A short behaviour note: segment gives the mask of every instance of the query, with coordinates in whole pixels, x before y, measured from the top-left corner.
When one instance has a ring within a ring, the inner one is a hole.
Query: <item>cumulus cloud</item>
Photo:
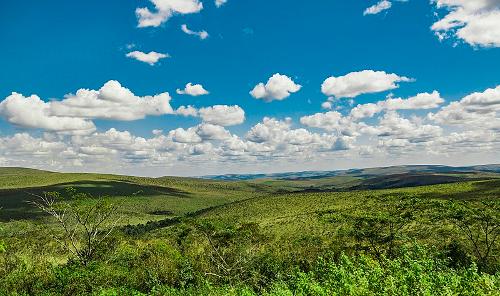
[[[425,155],[439,160],[454,156],[458,164],[474,153],[483,162],[493,162],[500,147],[500,86],[469,94],[460,100],[441,107],[444,102],[437,90],[405,98],[395,98],[391,95],[378,102],[357,105],[350,110],[332,111],[302,116],[299,127],[295,127],[292,118],[281,119],[266,117],[245,131],[234,134],[224,127],[244,123],[246,113],[238,106],[217,105],[198,109],[192,106],[181,106],[174,111],[169,104],[170,97],[163,95],[139,97],[115,81],[110,81],[98,90],[80,90],[59,100],[45,102],[36,96],[26,97],[15,93],[0,102],[0,116],[13,124],[23,127],[42,128],[46,130],[40,137],[24,132],[0,137],[0,162],[4,165],[37,167],[56,170],[90,170],[122,173],[153,170],[155,175],[176,174],[185,169],[190,174],[205,174],[210,167],[217,172],[221,167],[239,170],[260,170],[266,165],[274,169],[278,166],[292,164],[317,164],[333,163],[343,159],[351,166],[364,165],[366,161],[398,161],[404,159],[420,161]],[[91,119],[136,120],[146,115],[175,114],[200,118],[201,124],[168,130],[155,129],[149,136],[142,137],[125,130],[110,129],[97,133]],[[426,115],[421,111],[435,109]],[[413,115],[408,110],[420,110]],[[363,118],[372,118],[363,123]],[[396,110],[407,110],[400,114]]]
[[[142,62],[146,63],[152,66],[154,66],[161,59],[171,57],[167,54],[159,53],[152,51],[148,53],[146,53],[139,51],[134,51],[126,54],[126,57],[135,59]]]
[[[431,27],[440,40],[448,38],[454,38],[459,39],[473,46],[488,47],[500,47],[500,1],[496,0],[434,0],[433,2],[438,9],[444,9],[446,12],[444,16],[433,24]]]
[[[434,91],[431,93],[420,93],[413,97],[407,99],[397,98],[390,98],[380,103],[382,107],[388,110],[401,110],[424,109],[430,109],[439,107],[445,101],[440,96],[439,91]]]
[[[155,7],[154,11],[151,11],[148,7],[140,8],[136,8],[136,15],[138,19],[138,27],[142,28],[145,27],[157,27],[168,20],[171,17],[176,14],[189,14],[196,13],[200,12],[203,8],[203,4],[198,0],[149,0]]]
[[[187,129],[187,130],[182,128],[178,128],[169,132],[169,136],[173,139],[173,141],[181,143],[198,143],[202,142],[202,141],[201,137],[197,134],[195,129],[193,128]]]
[[[171,97],[167,92],[152,96],[139,97],[134,94],[128,89],[124,87],[117,81],[111,80],[98,90],[79,89],[75,94],[66,95],[64,99],[60,101],[53,101],[49,103],[51,114],[59,116],[66,116],[79,118],[102,119],[129,121],[142,119],[149,115],[156,115],[173,114],[174,112],[170,104]]]
[[[180,106],[175,112],[175,114],[181,115],[187,117],[189,116],[196,117],[198,116],[198,110],[194,107],[190,105],[188,106]]]
[[[14,92],[0,103],[0,116],[4,118],[7,121],[21,127],[32,128],[36,128],[59,132],[77,132],[92,133],[96,128],[92,121],[86,119],[54,114],[51,109],[52,103],[42,101],[38,96],[34,95],[27,97]]]
[[[204,88],[201,84],[197,84],[187,83],[184,89],[178,89],[176,90],[177,94],[195,96],[206,95],[210,93],[206,90]]]
[[[431,93],[420,93],[415,96],[406,99],[400,98],[394,98],[390,97],[386,100],[375,103],[360,104],[353,108],[350,113],[351,118],[355,119],[355,120],[363,118],[371,117],[380,112],[388,110],[408,110],[431,109],[439,107],[445,101],[436,90]]]
[[[366,9],[363,13],[363,15],[370,15],[377,14],[385,10],[387,10],[391,8],[392,4],[391,2],[386,0],[383,0],[367,8]]]
[[[189,35],[193,35],[197,36],[202,40],[203,40],[209,37],[209,33],[204,30],[200,31],[193,31],[188,28],[186,24],[182,24],[181,26],[181,30],[185,33]]]
[[[246,138],[253,142],[260,143],[274,141],[279,141],[284,135],[283,131],[286,131],[290,129],[291,121],[289,118],[284,121],[280,121],[273,118],[265,117],[262,123],[259,123],[252,127],[247,133]]]
[[[324,113],[317,113],[312,115],[306,116],[301,117],[300,120],[301,124],[310,127],[319,128],[331,131],[341,129],[341,128],[345,122],[345,119],[342,114],[336,111],[331,111]]]
[[[91,119],[103,119],[128,121],[141,119],[149,115],[156,115],[173,114],[174,112],[170,104],[171,99],[168,93],[164,93],[152,96],[138,97],[118,82],[111,80],[98,90],[80,89],[74,94],[67,94],[63,100],[46,102],[35,95],[25,97],[17,93],[13,93],[0,103],[0,115],[11,123],[23,127],[44,129],[50,131],[73,133],[89,133],[95,131],[95,126]]]
[[[322,103],[321,106],[323,109],[327,109],[329,110],[333,108],[333,106],[332,102],[328,101],[326,101]]]
[[[475,125],[479,128],[484,128],[500,126],[500,85],[494,88],[489,88],[482,92],[475,92],[466,96],[459,101],[453,102],[439,110],[438,112],[429,114],[430,119],[442,124],[455,125],[461,125],[466,124],[471,125]],[[479,126],[478,123],[482,123]]]
[[[358,136],[360,131],[364,126],[364,124],[360,124],[354,121],[351,117],[343,116],[340,112],[336,111],[329,111],[324,113],[317,113],[312,115],[304,116],[300,118],[300,123],[308,127],[321,129],[325,130],[329,132],[336,132],[337,135],[348,136]]]
[[[261,83],[257,84],[250,92],[251,96],[257,99],[262,99],[267,102],[270,102],[274,100],[282,100],[287,98],[293,93],[297,92],[301,89],[301,85],[295,83],[290,77],[277,73],[268,79],[267,84]]]
[[[225,128],[221,126],[208,123],[204,123],[202,124],[201,124],[197,127],[196,132],[203,140],[222,140],[230,138],[231,136],[230,132],[225,129]]]
[[[385,114],[380,120],[378,126],[374,127],[371,132],[375,132],[380,137],[391,140],[400,140],[404,139],[414,143],[428,141],[438,137],[442,134],[442,128],[438,126],[426,124],[422,124],[416,118],[413,120],[401,117],[398,113],[391,111]]]
[[[412,79],[394,74],[390,74],[383,71],[364,70],[357,72],[352,72],[344,76],[336,77],[330,77],[325,80],[322,85],[321,88],[322,93],[328,96],[333,96],[337,98],[353,98],[362,94],[375,93],[394,89],[399,87],[398,82],[410,82]]]
[[[229,167],[245,169],[254,168],[262,169],[262,164],[267,163],[274,167],[285,163],[296,163],[303,164],[311,162],[322,163],[345,159],[351,163],[361,164],[356,157],[362,155],[363,159],[388,156],[396,160],[405,155],[414,155],[415,159],[421,159],[424,154],[437,155],[442,158],[448,155],[455,155],[462,160],[464,152],[470,153],[479,152],[494,158],[495,152],[500,146],[500,135],[497,131],[484,129],[456,131],[445,133],[444,128],[426,123],[424,118],[415,117],[405,118],[392,110],[387,110],[374,125],[356,124],[357,132],[350,135],[342,133],[318,133],[302,128],[293,128],[292,118],[279,119],[267,117],[249,129],[243,138],[232,134],[221,125],[205,122],[192,127],[176,129],[164,132],[156,130],[150,138],[136,136],[127,131],[120,131],[113,128],[103,132],[96,132],[88,135],[60,136],[50,133],[40,137],[35,137],[26,133],[22,133],[0,138],[0,158],[3,164],[58,169],[69,169],[93,170],[117,172],[144,170],[157,168],[156,174],[164,175],[166,169],[171,168],[169,172],[178,174],[179,170],[190,167],[191,174],[204,174],[208,167]],[[300,121],[326,130],[345,129],[352,118],[331,111],[306,117]],[[474,105],[478,104],[483,105],[491,102],[475,95],[464,101]]]
[[[265,117],[262,121],[251,128],[247,133],[245,137],[249,142],[246,147],[254,153],[261,154],[265,154],[282,157],[285,155],[296,155],[296,157],[314,157],[314,154],[336,151],[350,150],[353,138],[344,136],[335,136],[328,134],[320,134],[311,132],[303,128],[292,129],[292,119],[288,118],[281,120],[273,118]]]
[[[221,105],[217,105],[213,106],[199,109],[199,115],[204,122],[222,126],[228,126],[237,125],[243,123],[245,119],[245,113],[243,109],[237,105],[233,106]]]

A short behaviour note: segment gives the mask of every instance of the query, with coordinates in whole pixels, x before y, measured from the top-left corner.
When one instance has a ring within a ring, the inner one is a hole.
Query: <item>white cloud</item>
[[[442,127],[426,124],[422,124],[417,120],[412,120],[402,117],[397,113],[393,111],[389,111],[379,120],[379,125],[375,127],[373,131],[380,137],[391,139],[404,139],[414,143],[429,141],[442,135]]]
[[[299,158],[312,157],[316,154],[329,151],[350,150],[352,138],[341,136],[338,137],[327,134],[322,134],[314,133],[302,128],[296,129],[292,129],[292,122],[289,117],[284,120],[280,120],[273,118],[265,117],[262,122],[255,125],[248,131],[245,137],[249,142],[247,144],[247,149],[255,154],[266,154],[270,156],[283,157],[286,155],[294,155]]]
[[[391,8],[392,4],[391,2],[386,0],[382,0],[374,5],[367,8],[363,13],[363,15],[370,15],[377,14],[385,10],[387,10]]]
[[[152,11],[148,8],[137,8],[136,13],[138,20],[138,27],[157,27],[166,21],[175,14],[188,14],[197,13],[203,9],[203,4],[198,0],[149,0],[155,7],[156,11]]]
[[[215,3],[216,7],[220,7],[226,3],[227,3],[227,0],[215,0]]]
[[[97,91],[93,90],[83,89],[78,90],[75,94],[66,95],[63,100],[50,102],[50,112],[55,115],[60,116],[66,116],[80,118],[104,119],[128,121],[142,119],[149,115],[161,115],[174,113],[170,104],[171,97],[167,92],[152,96],[139,97],[135,95],[128,89],[124,87],[117,81],[111,80],[104,84],[102,88]]]
[[[200,31],[193,31],[188,28],[186,24],[182,24],[181,26],[181,30],[185,33],[189,35],[193,35],[197,36],[202,40],[203,40],[209,37],[209,33],[204,30]]]
[[[224,172],[261,171],[266,168],[290,170],[289,164],[298,164],[295,169],[318,169],[318,165],[327,165],[321,169],[332,169],[331,164],[343,159],[348,167],[366,166],[368,161],[375,161],[378,165],[428,161],[435,154],[437,163],[452,156],[458,164],[463,164],[463,159],[475,153],[484,162],[491,162],[497,158],[496,152],[500,147],[500,134],[494,130],[481,129],[447,132],[441,127],[425,123],[425,119],[417,117],[405,118],[390,109],[372,126],[354,122],[356,132],[349,135],[342,133],[316,133],[303,128],[294,128],[291,118],[281,120],[267,117],[249,129],[244,138],[232,134],[222,126],[206,122],[192,127],[175,129],[164,133],[158,130],[149,138],[136,136],[129,132],[112,129],[87,135],[65,136],[49,133],[37,138],[26,133],[22,133],[0,138],[0,159],[4,165],[37,167],[56,170],[76,170],[127,173],[135,173],[160,175],[171,174],[203,174],[219,172],[221,167],[230,169]],[[331,131],[350,129],[353,124],[352,118],[331,111],[305,117],[300,121]],[[487,105],[495,103],[479,93],[464,100],[467,105]],[[492,96],[488,90],[486,97]]]
[[[96,128],[92,121],[82,118],[78,118],[62,115],[55,115],[51,110],[51,103],[42,101],[38,96],[34,95],[27,97],[17,93],[13,93],[0,103],[0,116],[11,123],[22,127],[43,129],[51,131],[62,132],[81,132],[88,133],[93,132]]]
[[[431,28],[436,34],[440,40],[452,37],[460,39],[473,46],[492,47],[500,47],[500,1],[496,0],[434,0],[433,2],[438,9],[446,9],[446,14],[432,25]]]
[[[198,143],[202,142],[202,141],[201,137],[197,134],[195,129],[191,128],[186,130],[182,128],[178,128],[169,132],[169,136],[173,139],[173,141],[181,143]]]
[[[466,125],[476,126],[476,128],[494,128],[500,125],[500,85],[495,88],[486,89],[485,91],[472,93],[466,96],[457,102],[453,102],[439,110],[438,112],[429,114],[429,118],[439,123],[451,125],[456,124],[461,125],[468,124]]]
[[[146,53],[139,51],[134,51],[126,54],[126,57],[132,58],[150,65],[153,66],[161,59],[171,57],[167,54],[159,53],[152,51],[148,53]]]
[[[331,110],[333,106],[332,103],[333,102],[327,101],[326,101],[322,103],[321,106],[324,109]]]
[[[149,115],[161,115],[174,113],[170,104],[171,99],[168,93],[164,93],[153,96],[138,97],[128,89],[121,86],[119,82],[111,80],[98,90],[79,89],[75,94],[68,94],[62,100],[45,102],[35,95],[25,97],[17,93],[13,93],[0,103],[0,116],[6,119],[9,123],[28,128],[38,128],[63,133],[79,134],[91,133],[96,129],[92,119],[103,119],[129,121],[141,119]]]
[[[292,79],[287,76],[277,73],[270,77],[266,84],[262,83],[257,84],[251,92],[250,91],[251,96],[257,99],[262,99],[267,102],[275,100],[282,100],[288,97],[293,93],[297,92],[301,89],[301,85],[295,83]]]
[[[342,114],[337,111],[329,111],[325,113],[317,113],[312,115],[304,116],[300,118],[300,123],[308,127],[322,129],[327,131],[332,132],[336,131],[338,135],[354,136],[357,135],[360,128],[351,118],[342,116]]]
[[[237,125],[243,123],[245,119],[245,113],[243,109],[237,105],[233,106],[221,105],[217,105],[213,106],[199,109],[199,115],[204,122],[222,126],[228,126]]]
[[[337,98],[353,98],[362,94],[375,93],[394,89],[399,87],[398,82],[410,82],[412,79],[394,74],[389,74],[383,71],[364,70],[357,72],[352,72],[344,76],[327,78],[323,83],[320,90],[327,96],[333,96]]]
[[[189,116],[196,117],[198,116],[198,110],[194,107],[190,105],[188,106],[180,106],[175,112],[175,114],[181,115],[187,117]]]
[[[360,104],[353,108],[350,112],[350,116],[355,120],[372,117],[383,110],[383,108],[381,104],[371,103],[367,103],[365,104]]]
[[[397,98],[389,98],[381,103],[382,107],[388,110],[401,110],[424,109],[430,109],[439,107],[440,104],[444,103],[444,99],[441,98],[439,92],[435,91],[431,93],[420,93],[413,97],[407,99]]]
[[[224,127],[217,125],[207,123],[203,123],[198,126],[196,132],[203,140],[222,140],[230,138],[231,136],[230,132],[225,129]]]
[[[110,81],[98,90],[82,89],[59,100],[45,102],[36,96],[26,97],[15,93],[0,102],[0,116],[7,121],[22,127],[42,128],[46,130],[41,136],[24,132],[0,137],[0,161],[1,165],[34,167],[56,170],[74,170],[157,175],[175,174],[192,175],[225,172],[277,170],[332,169],[342,160],[346,167],[428,162],[464,165],[464,159],[485,163],[496,161],[500,147],[500,86],[469,94],[460,100],[441,107],[443,100],[437,91],[422,93],[406,98],[394,98],[390,94],[385,100],[359,105],[348,110],[311,114],[300,118],[301,127],[295,127],[291,118],[279,119],[267,117],[247,130],[233,134],[224,127],[244,123],[246,113],[238,106],[217,105],[198,109],[192,106],[182,106],[173,111],[168,94],[139,97],[115,81]],[[154,129],[150,135],[142,137],[125,130],[112,129],[97,133],[91,119],[136,120],[147,115],[176,114],[201,118],[201,123],[193,126],[167,130]],[[407,111],[399,115],[395,110],[421,110],[412,114]],[[424,114],[422,110],[430,110],[434,113]],[[365,122],[360,120],[372,117]]]
[[[439,92],[435,91],[431,93],[420,93],[415,96],[406,99],[398,98],[387,98],[386,100],[375,103],[360,104],[353,108],[350,113],[351,118],[355,120],[371,117],[380,112],[387,110],[408,110],[431,109],[439,107],[445,101],[440,96]]]
[[[280,121],[273,118],[265,117],[262,123],[258,123],[249,130],[246,136],[247,139],[253,142],[258,143],[277,141],[277,142],[281,141],[284,135],[284,131],[290,130],[291,119],[287,119],[284,121]]]
[[[153,129],[152,132],[153,135],[158,136],[162,134],[163,132],[163,130],[159,129]]]
[[[206,90],[204,88],[201,84],[196,84],[188,83],[183,90],[179,89],[176,90],[177,94],[195,96],[206,95],[210,93]]]

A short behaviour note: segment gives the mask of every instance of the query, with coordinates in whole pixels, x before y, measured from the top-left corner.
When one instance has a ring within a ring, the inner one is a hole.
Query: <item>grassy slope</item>
[[[348,184],[359,185],[359,179],[349,177],[312,180],[285,181],[262,180],[250,182],[224,182],[183,178],[147,178],[92,174],[64,174],[18,169],[0,169],[0,221],[9,221],[0,225],[0,236],[6,243],[10,251],[28,261],[36,255],[54,264],[65,264],[67,257],[50,238],[48,226],[36,219],[40,213],[25,202],[32,197],[26,193],[59,190],[66,186],[72,186],[95,195],[107,195],[120,205],[120,210],[126,218],[123,223],[137,224],[206,209],[193,216],[194,222],[206,219],[220,223],[239,224],[247,222],[257,222],[270,238],[262,241],[261,247],[272,249],[274,253],[295,258],[315,258],[324,250],[331,250],[332,246],[348,249],[353,247],[353,238],[342,234],[343,229],[349,228],[349,217],[369,215],[383,209],[383,204],[398,201],[402,195],[418,197],[424,200],[449,198],[482,200],[497,199],[500,195],[500,179],[464,182],[406,188],[377,190],[364,190],[345,192],[305,192],[312,187],[327,190]],[[409,237],[435,245],[444,245],[452,237],[450,225],[439,225],[431,223],[424,216],[426,209],[417,211],[416,222],[405,231]],[[137,236],[121,236],[127,240],[124,247],[135,248],[148,246],[153,243],[163,244],[167,241],[178,238],[184,224],[153,230]],[[122,267],[115,264],[111,268]],[[192,222],[190,217],[186,222]]]
[[[410,196],[419,198],[424,201],[435,199],[456,199],[479,200],[498,199],[500,195],[500,179],[475,181],[395,189],[373,190],[366,190],[347,192],[291,193],[285,194],[277,194],[245,200],[220,207],[204,213],[199,217],[203,219],[244,223],[258,223],[269,233],[277,236],[279,240],[290,240],[305,236],[321,238],[327,243],[334,239],[340,239],[339,234],[348,226],[350,217],[366,216],[384,209],[384,204],[393,203],[399,201],[401,196]],[[437,244],[446,243],[441,236],[440,230],[447,228],[447,225],[433,225],[425,216],[430,211],[439,211],[435,208],[425,209],[415,210],[415,224],[408,229],[407,236],[423,241]]]
[[[239,182],[225,182],[193,179],[187,178],[152,178],[97,174],[77,174],[57,173],[27,169],[9,168],[0,168],[0,206],[2,210],[0,220],[7,221],[13,219],[31,219],[41,214],[27,202],[36,198],[32,194],[41,194],[45,191],[60,191],[68,185],[95,196],[107,196],[119,205],[121,211],[126,217],[123,223],[142,223],[146,221],[159,219],[169,216],[182,215],[202,209],[265,194],[270,188],[269,186]]]

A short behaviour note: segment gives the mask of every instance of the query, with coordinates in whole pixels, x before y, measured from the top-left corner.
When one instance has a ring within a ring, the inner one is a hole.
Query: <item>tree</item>
[[[254,223],[243,224],[237,227],[232,226],[226,227],[219,227],[209,222],[197,224],[196,228],[206,240],[208,247],[207,253],[211,264],[211,270],[206,272],[205,275],[214,277],[225,282],[231,283],[237,281],[245,281],[250,275],[250,266],[252,266],[252,262],[255,258],[257,246],[263,238],[258,225]]]
[[[457,229],[464,235],[478,262],[479,269],[483,270],[487,267],[489,259],[492,257],[500,236],[500,205],[498,202],[486,201],[482,201],[478,203],[467,201],[450,201],[444,213],[445,217],[454,224]]]
[[[93,198],[90,194],[78,193],[73,187],[67,187],[63,195],[58,192],[45,192],[41,195],[33,195],[39,199],[32,202],[36,207],[54,218],[61,229],[59,232],[53,231],[53,238],[67,251],[78,259],[82,264],[86,265],[95,258],[97,250],[105,240],[112,232],[121,218],[116,216],[117,206],[110,203],[103,197]]]
[[[396,243],[402,236],[402,233],[405,227],[410,224],[413,219],[415,207],[418,202],[418,199],[408,198],[404,198],[397,197],[397,201],[390,199],[380,200],[379,206],[381,210],[372,215],[363,216],[354,218],[353,234],[357,241],[361,243],[364,241],[368,242],[369,247],[374,253],[376,257],[380,260],[384,254],[393,256],[395,251]]]

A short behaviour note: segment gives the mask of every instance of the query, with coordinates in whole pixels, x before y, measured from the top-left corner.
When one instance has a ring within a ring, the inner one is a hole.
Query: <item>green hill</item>
[[[488,225],[500,225],[499,209],[500,179],[496,173],[456,172],[452,173],[384,171],[377,175],[371,168],[371,176],[347,175],[293,179],[265,179],[242,181],[225,181],[172,177],[150,178],[102,174],[60,173],[18,168],[0,168],[0,295],[329,295],[453,295],[471,291],[473,295],[497,295],[500,290],[500,246],[498,240],[488,246],[490,254],[482,262],[467,234],[460,230],[446,214],[460,200],[467,209],[459,214],[475,213],[468,218],[468,226],[479,239],[474,243],[483,247],[484,239],[480,231],[487,225],[475,222],[484,213],[493,213]],[[75,254],[68,253],[52,238],[65,232],[56,220],[30,203],[46,192],[63,192],[69,187],[87,195],[82,199],[66,199],[74,211],[85,211],[101,200],[116,206],[113,216],[121,217],[115,231],[100,244],[98,251],[89,263],[83,264]]]

